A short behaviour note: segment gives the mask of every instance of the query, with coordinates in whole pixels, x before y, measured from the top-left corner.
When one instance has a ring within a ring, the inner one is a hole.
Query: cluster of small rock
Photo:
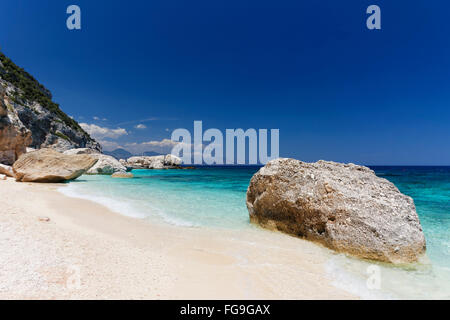
[[[152,156],[136,156],[126,159],[128,160],[121,159],[120,162],[124,166],[135,169],[176,169],[181,168],[181,164],[182,162],[180,158],[175,156],[171,154],[166,155]]]
[[[87,154],[92,157],[98,160],[89,170],[87,170],[86,174],[91,174],[95,175],[96,174],[111,175],[115,173],[125,173],[128,171],[126,167],[121,164],[118,160],[111,156],[102,154],[96,150],[92,149],[84,148],[74,149],[68,150],[63,153],[66,155],[74,155]]]
[[[0,164],[0,174],[5,176],[14,177],[17,181],[28,182],[59,182],[76,179],[83,174],[98,175],[110,175],[114,178],[132,178],[133,174],[129,172],[133,169],[165,169],[180,168],[181,163],[181,159],[172,155],[166,155],[146,157],[132,157],[127,160],[118,160],[111,156],[102,154],[97,149],[84,148],[70,149],[62,153],[50,148],[45,148],[37,150],[28,148],[28,152],[25,151],[12,166]]]

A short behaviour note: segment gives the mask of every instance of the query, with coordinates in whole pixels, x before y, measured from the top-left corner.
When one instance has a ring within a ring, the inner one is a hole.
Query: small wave
[[[78,190],[78,188],[73,185],[69,185],[58,189],[59,192],[69,197],[83,199],[92,201],[100,204],[106,207],[112,211],[130,217],[142,219],[148,215],[139,211],[130,204],[122,201],[107,197],[88,194],[83,193]]]
[[[155,214],[167,223],[175,226],[190,227],[198,227],[200,225],[177,218],[171,216],[165,213],[161,210],[153,207],[151,208],[152,212],[151,213],[146,210],[140,210],[131,203],[123,200],[118,200],[111,197],[86,194],[79,190],[79,186],[70,185],[61,187],[57,191],[69,197],[83,199],[95,202],[104,206],[116,213],[126,216],[139,219],[147,219]]]
[[[200,227],[200,225],[195,223],[188,222],[188,221],[176,218],[170,217],[166,215],[161,215],[163,220],[168,223],[172,225],[184,227],[192,227],[190,228]]]

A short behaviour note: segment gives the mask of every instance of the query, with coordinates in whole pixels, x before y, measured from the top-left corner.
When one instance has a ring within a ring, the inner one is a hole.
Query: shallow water
[[[250,227],[245,201],[246,192],[250,178],[260,168],[248,167],[209,167],[192,170],[133,170],[134,179],[113,179],[108,176],[83,176],[62,190],[65,194],[90,199],[106,205],[113,210],[133,217],[149,219],[187,227],[222,228],[245,229]],[[401,191],[414,199],[427,242],[427,255],[429,260],[406,268],[394,267],[382,264],[375,264],[380,276],[379,288],[367,287],[368,271],[374,263],[363,261],[338,254],[331,254],[326,268],[335,280],[335,285],[364,298],[439,298],[450,299],[450,167],[372,167],[378,175],[392,181]]]

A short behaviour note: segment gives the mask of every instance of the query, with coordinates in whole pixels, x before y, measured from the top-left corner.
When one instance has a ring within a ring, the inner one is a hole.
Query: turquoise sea
[[[249,180],[259,167],[242,166],[244,167],[202,167],[192,170],[133,170],[134,179],[113,179],[108,176],[82,176],[60,190],[67,195],[85,198],[104,204],[113,210],[132,217],[149,219],[155,222],[168,223],[182,227],[201,228],[228,228],[239,229],[254,228],[249,222],[245,201]],[[331,253],[327,269],[335,280],[334,284],[363,298],[439,298],[450,299],[450,167],[372,167],[376,174],[391,181],[404,193],[413,198],[426,236],[428,261],[405,267],[394,267],[383,264],[376,264],[381,270],[381,285],[379,289],[366,289],[367,267],[373,263],[351,258],[344,255]]]

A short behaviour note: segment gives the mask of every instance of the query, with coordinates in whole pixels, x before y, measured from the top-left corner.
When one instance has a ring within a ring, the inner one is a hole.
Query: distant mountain
[[[103,151],[104,154],[112,156],[117,159],[119,160],[121,159],[125,159],[125,160],[133,156],[133,154],[126,150],[121,148],[119,148],[112,151]]]
[[[126,150],[121,148],[119,148],[112,151],[103,151],[104,154],[112,156],[117,159],[119,160],[121,159],[125,159],[125,160],[133,156],[156,156],[163,155],[157,152],[149,151],[137,154],[133,154]]]
[[[117,149],[112,151],[103,151],[103,153],[113,157],[117,159],[117,160],[124,159],[126,159],[125,160],[134,156],[138,156],[140,157],[144,156],[149,157],[157,156],[161,156],[163,154],[152,151],[146,151],[142,153],[138,153],[134,154],[130,152],[127,150],[120,148]]]

